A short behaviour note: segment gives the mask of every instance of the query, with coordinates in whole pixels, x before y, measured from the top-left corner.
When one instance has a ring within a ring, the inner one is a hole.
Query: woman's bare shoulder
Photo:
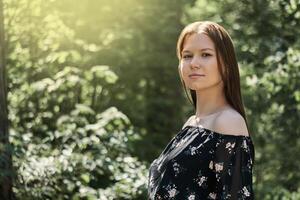
[[[217,132],[230,135],[240,135],[249,136],[249,135],[245,120],[244,119],[240,113],[233,109],[229,109],[221,112],[216,118],[214,122],[214,130]]]

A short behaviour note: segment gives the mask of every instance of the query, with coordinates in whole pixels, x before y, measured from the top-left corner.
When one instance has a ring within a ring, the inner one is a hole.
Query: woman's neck
[[[212,114],[224,109],[225,108],[230,107],[229,103],[227,101],[223,91],[224,90],[219,87],[215,87],[204,90],[196,91],[197,100],[196,105],[196,111],[195,115],[200,118],[205,117]]]

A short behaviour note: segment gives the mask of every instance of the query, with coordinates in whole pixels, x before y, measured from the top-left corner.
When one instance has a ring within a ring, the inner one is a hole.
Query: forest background
[[[242,93],[252,136],[255,146],[254,187],[256,198],[262,200],[300,199],[300,111],[300,2],[295,0],[244,0],[240,1],[228,0],[123,0],[87,0],[83,1],[65,0],[3,0],[4,43],[8,99],[9,138],[13,170],[13,193],[16,198],[24,200],[41,199],[84,199],[93,200],[130,199],[139,200],[146,199],[148,168],[150,164],[159,154],[174,135],[180,130],[187,118],[195,112],[186,97],[179,78],[176,51],[176,43],[180,32],[185,25],[194,21],[210,20],[219,23],[227,29],[233,40],[240,68]]]

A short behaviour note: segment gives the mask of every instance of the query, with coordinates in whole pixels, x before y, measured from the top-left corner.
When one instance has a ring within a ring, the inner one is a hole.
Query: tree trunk
[[[0,200],[9,200],[13,199],[12,184],[12,164],[11,147],[9,143],[8,122],[7,94],[7,83],[6,79],[5,58],[5,51],[4,28],[3,0],[0,0]]]

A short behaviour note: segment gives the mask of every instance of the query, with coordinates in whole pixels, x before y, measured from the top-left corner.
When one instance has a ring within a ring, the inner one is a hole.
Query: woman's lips
[[[189,78],[194,79],[201,78],[199,77],[203,77],[206,75],[198,74],[193,74],[188,76],[190,77]]]

